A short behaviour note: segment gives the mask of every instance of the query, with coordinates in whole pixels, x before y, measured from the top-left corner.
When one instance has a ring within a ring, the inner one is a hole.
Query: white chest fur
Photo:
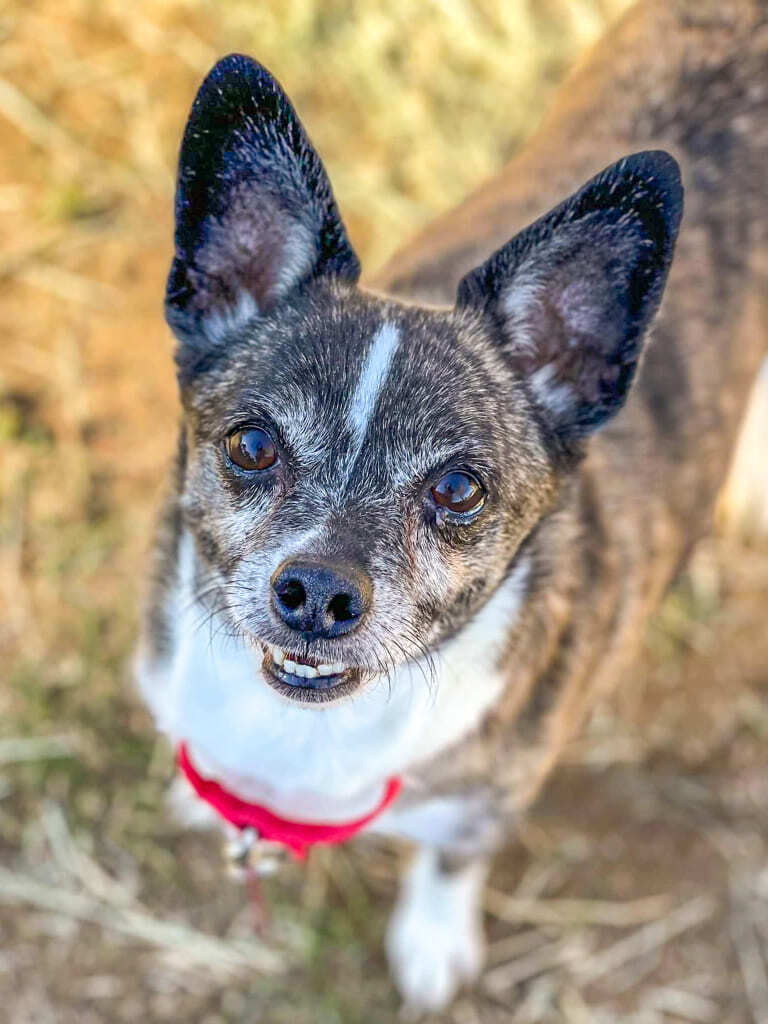
[[[172,655],[162,666],[140,658],[137,671],[140,688],[160,727],[174,741],[186,741],[201,771],[219,779],[240,796],[266,805],[283,816],[304,820],[341,821],[365,814],[377,803],[386,779],[424,761],[472,730],[500,695],[506,680],[497,667],[504,640],[522,602],[529,566],[522,562],[469,624],[442,647],[435,660],[436,670],[431,686],[424,664],[403,665],[389,680],[373,681],[360,693],[328,705],[297,705],[281,697],[262,679],[254,652],[204,620],[203,613],[189,598],[194,557],[191,539],[182,542],[180,579],[174,599],[175,647]]]

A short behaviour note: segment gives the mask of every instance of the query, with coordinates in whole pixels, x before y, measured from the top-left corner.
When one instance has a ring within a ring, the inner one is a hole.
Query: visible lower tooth
[[[270,651],[276,665],[280,666],[286,672],[302,678],[315,678],[319,676],[329,676],[343,673],[345,669],[342,663],[321,664],[316,667],[292,661],[278,648],[270,646]]]
[[[274,647],[271,647],[271,651],[274,662],[278,665],[283,665],[285,659],[285,655],[280,648]]]
[[[341,663],[324,664],[318,665],[318,674],[325,676],[341,674],[345,671],[345,666]]]

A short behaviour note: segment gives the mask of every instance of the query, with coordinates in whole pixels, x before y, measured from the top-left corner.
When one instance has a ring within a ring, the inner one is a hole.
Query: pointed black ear
[[[321,274],[356,282],[360,265],[348,241],[325,170],[279,84],[263,67],[247,57],[233,54],[217,63],[203,83],[192,108],[181,147],[176,202],[176,251],[168,282],[165,314],[178,339],[199,351],[220,339],[232,322],[265,311],[295,288]]]
[[[642,348],[643,336],[659,304],[670,265],[682,211],[682,188],[678,164],[670,155],[658,150],[634,154],[607,168],[561,205],[526,229],[460,282],[457,307],[478,309],[491,317],[497,326],[505,350],[516,369],[527,378],[532,393],[553,428],[564,438],[584,437],[620,409],[626,398]]]

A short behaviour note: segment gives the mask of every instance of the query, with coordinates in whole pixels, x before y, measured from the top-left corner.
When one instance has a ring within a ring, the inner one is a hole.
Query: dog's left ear
[[[214,344],[241,318],[265,312],[311,278],[328,275],[354,283],[360,274],[359,262],[347,238],[325,170],[279,83],[261,66],[247,57],[232,54],[220,61],[203,81],[192,108],[181,147],[176,201],[176,249],[167,287],[166,319],[183,345],[178,357],[183,361],[185,347],[198,355]]]
[[[626,398],[639,358],[645,332],[661,300],[682,213],[682,188],[678,164],[670,155],[658,150],[632,155],[607,168],[561,205],[530,226],[462,280],[458,288],[457,308],[475,310],[491,319],[504,351],[517,371],[527,380],[532,395],[551,428],[565,441],[584,437],[619,410]]]

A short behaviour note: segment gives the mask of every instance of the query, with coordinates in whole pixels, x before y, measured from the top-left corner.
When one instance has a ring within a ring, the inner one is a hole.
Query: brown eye
[[[469,473],[456,471],[444,475],[431,489],[431,496],[438,505],[452,512],[465,513],[479,510],[485,499],[485,491],[477,479]]]
[[[273,440],[267,431],[257,427],[246,427],[230,434],[226,440],[226,451],[231,461],[243,470],[252,471],[262,471],[273,467],[278,459],[277,449]]]

